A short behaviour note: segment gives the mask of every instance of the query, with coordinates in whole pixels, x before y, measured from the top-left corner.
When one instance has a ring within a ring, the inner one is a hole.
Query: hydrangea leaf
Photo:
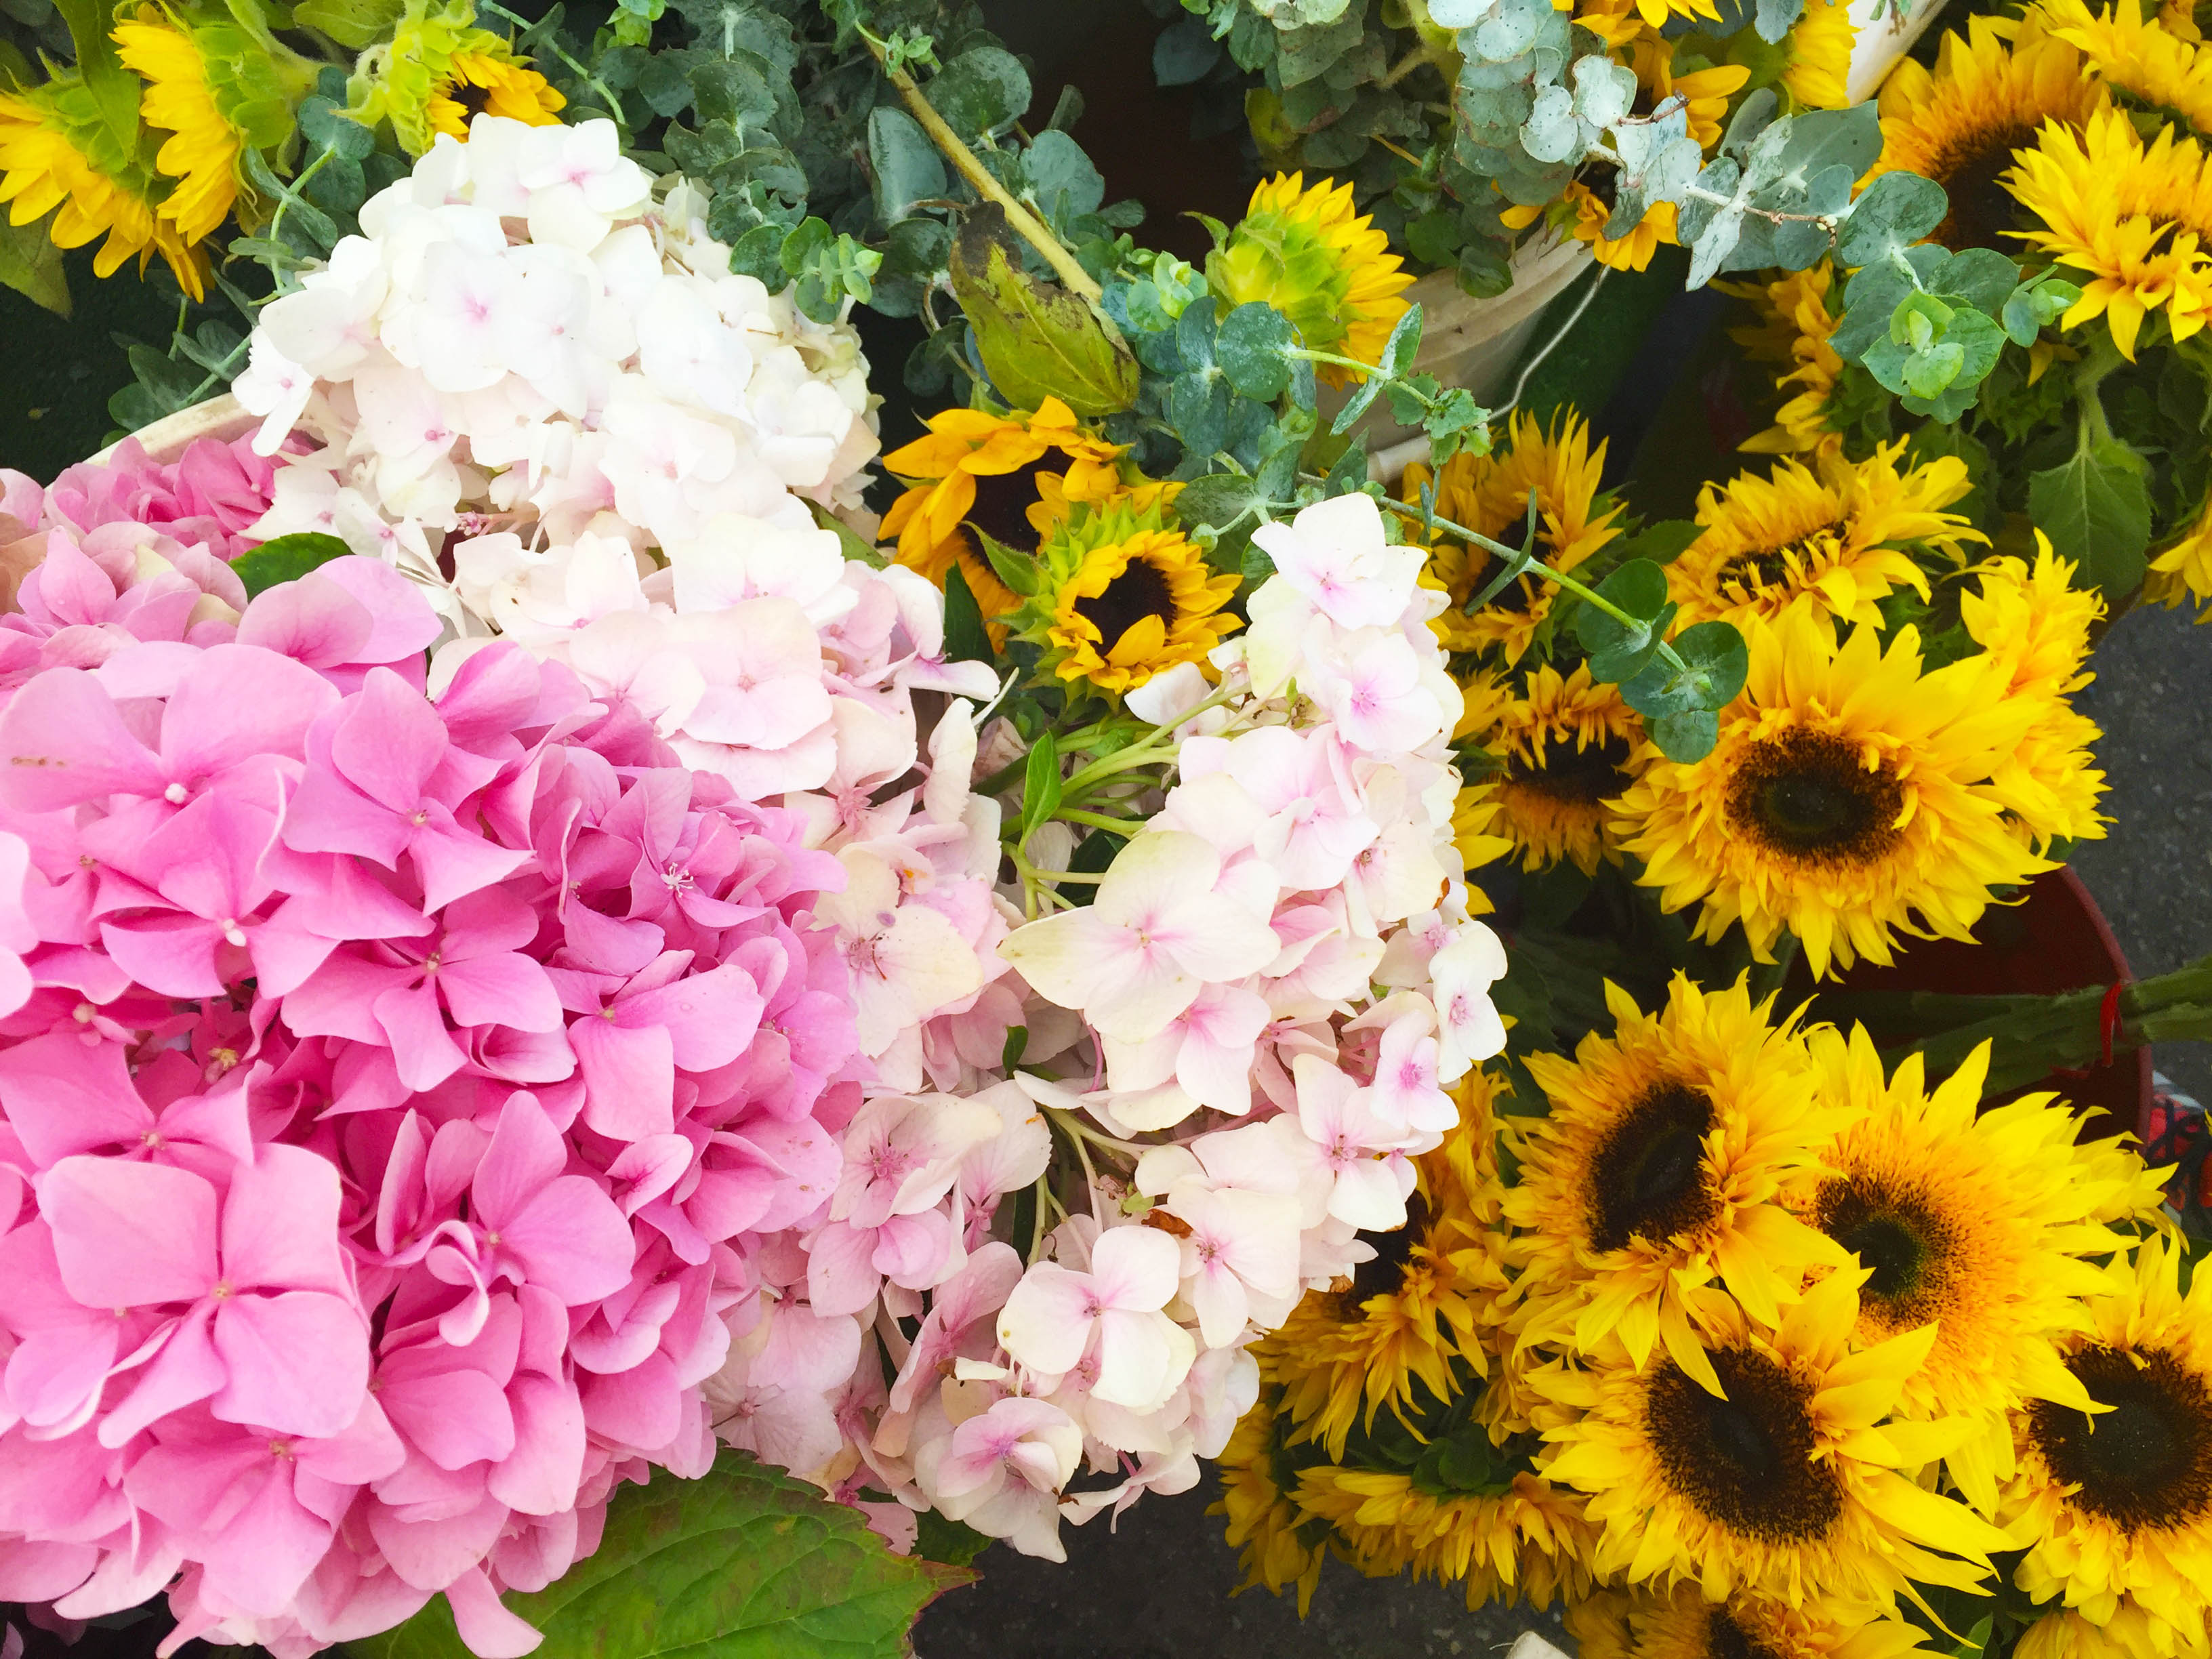
[[[232,560],[231,568],[245,586],[249,596],[256,596],[277,585],[297,580],[323,564],[350,554],[352,549],[338,537],[321,532],[303,532],[275,538]]]
[[[973,1577],[966,1570],[891,1554],[854,1510],[829,1503],[813,1488],[726,1449],[702,1480],[656,1477],[649,1486],[625,1486],[610,1503],[601,1547],[541,1592],[507,1595],[507,1607],[545,1634],[533,1659],[646,1659],[681,1652],[689,1659],[895,1659],[907,1651],[907,1632],[916,1613],[937,1595]],[[364,1659],[469,1659],[443,1595],[397,1628],[349,1644]]]
[[[1077,414],[1097,416],[1116,413],[1134,403],[1139,389],[1139,367],[1116,329],[1077,295],[1029,275],[1010,252],[1002,210],[988,203],[971,212],[954,243],[950,268],[954,293],[973,327],[981,362],[994,385],[1017,407],[1035,408],[1048,397],[1058,396]]]

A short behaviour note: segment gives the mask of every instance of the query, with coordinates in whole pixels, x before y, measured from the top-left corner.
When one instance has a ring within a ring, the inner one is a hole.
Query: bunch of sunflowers
[[[1260,1351],[1263,1392],[1224,1455],[1223,1512],[1252,1583],[1309,1597],[1331,1552],[1371,1575],[1407,1573],[1463,1585],[1468,1602],[1561,1602],[1585,1658],[1864,1656],[1954,1651],[1960,1641],[2033,1658],[2203,1652],[2212,1529],[2212,1285],[2184,1285],[2181,1254],[2158,1226],[2159,1178],[2118,1141],[2080,1139],[2087,1115],[2041,1093],[1979,1111],[1983,1069],[1972,1062],[1931,1089],[1916,1057],[1890,1070],[1863,1031],[1802,1025],[1739,983],[1713,992],[1677,977],[1655,1013],[1613,992],[1613,1031],[1528,1061],[1540,1095],[1524,1103],[1486,1075],[1462,1088],[1462,1130],[1423,1161],[1413,1221],[1344,1285],[1312,1296]]]
[[[1977,15],[1942,38],[1929,63],[1902,63],[1880,94],[1883,154],[1870,175],[1913,172],[1942,185],[1951,205],[1931,239],[1955,253],[1981,248],[2059,272],[2081,290],[2054,336],[2005,347],[1978,403],[1954,428],[1929,428],[1915,441],[1964,456],[1984,485],[1973,505],[1978,522],[2002,542],[2069,494],[2092,502],[2078,531],[2052,533],[2115,601],[2135,592],[2166,605],[2212,605],[2212,484],[2200,419],[2212,382],[2203,331],[2212,304],[2212,54],[2187,3],[2150,8],[2139,0],[2038,0],[2018,15]],[[1845,283],[1826,263],[1745,289],[1762,315],[1736,337],[1753,357],[1774,367],[1782,401],[1771,425],[1744,447],[1802,457],[1869,457],[1911,422],[1836,345]]]
[[[102,239],[94,268],[104,278],[135,260],[142,275],[157,255],[193,301],[204,298],[227,225],[249,239],[267,230],[286,175],[295,173],[311,211],[344,208],[398,176],[442,133],[465,141],[469,118],[483,112],[540,125],[555,122],[566,100],[499,34],[478,27],[470,0],[404,0],[404,4],[265,6],[257,0],[222,5],[95,6],[73,11],[75,62],[33,80],[26,62],[11,76],[0,58],[0,203],[8,204],[9,225],[70,250]],[[301,109],[320,89],[367,131],[333,153],[355,173],[350,191],[334,175],[313,189],[301,161]]]
[[[1546,567],[1595,582],[1632,556],[1663,565],[1671,633],[1722,620],[1744,635],[1750,672],[1704,759],[1674,761],[1575,646],[1575,595],[1440,532],[1426,577],[1452,601],[1433,623],[1463,684],[1462,850],[1499,902],[1513,966],[1499,1004],[1517,1018],[1504,1061],[1462,1085],[1461,1131],[1422,1160],[1412,1224],[1260,1346],[1263,1393],[1224,1457],[1223,1512],[1253,1583],[1311,1596],[1323,1559],[1463,1584],[1469,1602],[1558,1600],[1586,1656],[1886,1656],[1975,1644],[2025,1656],[2201,1654],[2212,1636],[2212,1289],[2189,1285],[2153,1172],[2109,1123],[2044,1093],[1984,1103],[1986,1048],[1945,1076],[1795,1006],[1817,987],[1916,938],[1968,939],[1984,910],[2103,825],[2093,723],[2071,706],[2104,605],[2039,538],[2032,558],[1994,554],[1960,506],[1974,487],[1966,461],[1882,442],[1857,461],[1833,446],[1703,490],[1693,521],[1640,528],[1601,483],[1605,451],[1571,415],[1547,425],[1519,416],[1490,453],[1408,470],[1402,493],[1438,520],[1494,538],[1530,537]]]

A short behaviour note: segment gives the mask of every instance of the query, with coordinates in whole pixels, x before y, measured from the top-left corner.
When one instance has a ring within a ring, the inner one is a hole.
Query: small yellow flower
[[[1855,623],[1881,624],[1878,604],[1901,586],[1929,597],[1928,580],[1905,547],[1923,545],[1956,563],[1961,542],[1985,540],[1962,516],[1942,510],[1969,494],[1973,484],[1959,457],[1941,457],[1920,467],[1899,468],[1905,442],[1900,439],[1856,465],[1836,453],[1815,455],[1814,469],[1784,458],[1764,478],[1747,472],[1723,485],[1705,485],[1695,514],[1702,532],[1667,569],[1680,627],[1713,619],[1739,623],[1753,616],[1771,619],[1791,609],[1810,607]]]
[[[559,125],[557,112],[566,106],[565,96],[550,86],[543,75],[510,58],[480,51],[455,52],[449,61],[449,75],[439,82],[428,105],[428,118],[432,130],[466,142],[470,120],[477,113],[511,118],[532,125]]]
[[[1480,740],[1503,763],[1504,770],[1493,787],[1498,827],[1530,872],[1569,860],[1586,874],[1594,874],[1601,861],[1620,862],[1606,802],[1623,793],[1642,768],[1643,724],[1621,700],[1617,685],[1592,683],[1586,662],[1565,677],[1547,663],[1531,672],[1519,696],[1507,700]]]
[[[1788,366],[1789,372],[1778,376],[1777,389],[1790,394],[1777,412],[1775,425],[1744,441],[1739,447],[1753,453],[1839,453],[1843,435],[1830,425],[1830,403],[1844,370],[1843,360],[1829,342],[1841,322],[1828,308],[1834,276],[1825,260],[1804,270],[1787,273],[1769,283],[1715,283],[1723,290],[1753,301],[1762,319],[1759,325],[1732,329],[1731,335],[1755,360]]]
[[[1408,305],[1400,295],[1414,279],[1389,251],[1387,235],[1354,211],[1352,185],[1322,181],[1308,188],[1297,172],[1264,181],[1256,188],[1245,216],[1206,260],[1207,283],[1228,307],[1256,301],[1272,305],[1291,320],[1306,348],[1374,363]],[[1316,373],[1326,384],[1344,384],[1352,372],[1322,364]]]
[[[92,94],[72,76],[21,94],[0,93],[0,202],[9,204],[9,223],[21,227],[53,213],[47,234],[56,246],[69,250],[106,237],[94,263],[96,275],[108,276],[135,256],[142,273],[154,254],[163,258],[186,293],[198,301],[204,293],[205,264],[171,222],[160,216],[153,178],[137,156],[111,153]]]
[[[1237,589],[1238,578],[1211,572],[1199,548],[1178,531],[1161,526],[1157,512],[1141,514],[1119,504],[1069,525],[1046,555],[1047,569],[1067,568],[1039,599],[1051,617],[1043,634],[1048,653],[1040,667],[1062,681],[1083,681],[1102,691],[1119,695],[1182,663],[1200,663],[1220,640],[1240,625],[1237,617],[1224,609]]]

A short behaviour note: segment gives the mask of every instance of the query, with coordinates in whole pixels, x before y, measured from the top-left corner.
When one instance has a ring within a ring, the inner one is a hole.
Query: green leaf
[[[1692,626],[1670,643],[1674,656],[1681,665],[1678,669],[1663,656],[1656,657],[1641,673],[1621,686],[1624,701],[1650,720],[1699,711],[1713,712],[1728,705],[1741,691],[1747,676],[1748,652],[1741,635],[1727,623],[1708,622]]]
[[[1019,118],[1028,108],[1031,96],[1030,82],[1018,58],[996,46],[980,46],[957,56],[926,86],[930,103],[956,131],[963,135],[994,134]]]
[[[924,1560],[965,1568],[994,1540],[960,1522],[947,1519],[933,1509],[921,1511],[917,1516],[916,1554]],[[1011,1077],[1026,1046],[1027,1028],[1018,1026],[1010,1028],[1003,1051],[1002,1072]]]
[[[1270,306],[1255,301],[1235,307],[1221,322],[1213,346],[1218,363],[1237,393],[1264,402],[1273,402],[1287,388],[1291,377],[1291,362],[1286,354],[1294,343],[1294,331],[1287,318]]]
[[[56,0],[57,8],[66,23],[76,50],[77,70],[108,134],[123,158],[134,157],[143,133],[139,119],[140,82],[122,64],[110,33],[115,21],[113,0]]]
[[[1172,509],[1179,524],[1188,528],[1226,529],[1242,520],[1261,496],[1255,479],[1238,473],[1205,475],[1186,482],[1175,498]]]
[[[1896,172],[1880,176],[1853,204],[1842,228],[1838,251],[1841,263],[1854,267],[1869,266],[1887,258],[1892,251],[1919,242],[1940,225],[1949,207],[1942,185],[1911,173]]]
[[[1646,723],[1646,731],[1665,757],[1678,763],[1692,764],[1711,752],[1717,741],[1717,716],[1713,711],[1694,709],[1649,720]]]
[[[319,95],[307,98],[300,107],[297,118],[300,131],[307,143],[319,149],[334,151],[342,159],[356,162],[365,160],[375,149],[374,135],[367,125],[346,114],[341,106]]]
[[[2127,446],[2110,439],[2084,443],[2066,464],[2033,475],[2028,482],[2028,512],[2033,523],[2048,537],[2055,552],[2077,564],[2076,584],[2101,589],[2109,601],[2117,602],[2139,587],[2145,574],[2152,514],[2142,458]]]
[[[1224,50],[1200,17],[1184,15],[1170,25],[1155,40],[1152,59],[1156,84],[1163,88],[1185,86],[1201,80],[1220,59]]]
[[[1418,304],[1409,306],[1394,327],[1381,354],[1381,364],[1390,376],[1401,379],[1411,372],[1420,346],[1423,326],[1421,308]]]
[[[71,314],[71,301],[63,264],[62,251],[52,244],[46,234],[47,218],[17,227],[0,215],[0,284],[18,291],[45,309],[65,319]]]
[[[277,537],[236,556],[230,563],[251,598],[276,586],[297,580],[331,560],[350,556],[351,549],[341,539],[327,533],[307,532]]]
[[[1577,608],[1575,627],[1577,641],[1589,655],[1592,678],[1607,682],[1623,682],[1634,678],[1655,654],[1674,610],[1668,600],[1668,586],[1664,570],[1647,559],[1629,560],[1605,579],[1595,591],[1601,598],[1637,619],[1637,626],[1627,625],[1586,601]]]
[[[1055,738],[1049,729],[1042,732],[1029,753],[1024,773],[1024,789],[1019,833],[1023,841],[1055,813],[1062,798],[1062,781]]]
[[[658,1474],[648,1486],[624,1486],[610,1503],[601,1547],[541,1592],[506,1595],[507,1607],[545,1634],[534,1659],[647,1659],[681,1652],[689,1659],[896,1659],[908,1651],[907,1632],[919,1610],[935,1595],[972,1577],[963,1570],[891,1554],[853,1510],[829,1503],[813,1488],[726,1449],[708,1477],[691,1482]],[[470,1659],[442,1595],[398,1628],[349,1644],[363,1659]]]
[[[300,0],[292,11],[295,22],[302,27],[319,30],[350,51],[360,52],[388,33],[404,10],[403,0]]]
[[[1139,368],[1117,330],[1079,297],[1026,274],[1011,249],[1002,210],[994,204],[986,204],[971,211],[954,242],[950,269],[954,293],[974,329],[982,364],[1000,392],[1015,406],[1035,409],[1046,397],[1059,396],[1076,414],[1097,416],[1119,412],[1136,401]]]
[[[946,571],[945,652],[947,661],[977,661],[991,665],[994,660],[989,637],[977,603],[957,561]]]
[[[871,111],[866,127],[866,143],[878,216],[885,226],[893,225],[909,216],[917,200],[945,197],[948,185],[943,160],[921,125],[902,110],[885,104]]]

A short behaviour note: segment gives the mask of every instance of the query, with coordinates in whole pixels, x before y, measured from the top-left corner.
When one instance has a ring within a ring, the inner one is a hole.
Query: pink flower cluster
[[[0,468],[0,691],[10,690],[40,669],[64,665],[90,668],[131,645],[152,641],[203,643],[227,637],[247,596],[228,562],[252,544],[245,532],[265,513],[270,497],[275,464],[254,453],[248,441],[195,441],[173,462],[155,463],[134,439],[125,439],[108,459],[73,465],[46,488],[21,473]]]
[[[746,799],[718,775],[684,769],[638,712],[512,644],[476,651],[428,697],[423,655],[440,623],[419,592],[384,564],[351,557],[187,626],[89,545],[99,532],[54,534],[6,635],[44,649],[75,633],[102,642],[21,678],[0,714],[0,1596],[88,1619],[168,1589],[179,1632],[298,1654],[389,1626],[442,1592],[470,1645],[489,1659],[536,1644],[497,1594],[544,1585],[594,1548],[609,1492],[657,1467],[696,1476],[713,1460],[709,1381],[823,1368],[765,1309],[793,1278],[796,1230],[828,1216],[891,1232],[912,1195],[842,1211],[848,1141],[869,1116],[851,959],[884,963],[822,921],[854,863],[812,847],[821,814]],[[897,936],[905,906],[881,897],[877,939]]]
[[[1446,748],[1461,701],[1426,623],[1445,597],[1419,586],[1420,550],[1389,545],[1374,502],[1358,495],[1323,502],[1255,536],[1279,569],[1252,597],[1253,628],[1217,652],[1218,692],[1193,668],[1159,678],[1129,700],[1137,714],[1177,734],[1170,781],[1085,904],[1051,890],[1073,839],[1049,822],[1024,842],[1045,890],[1002,890],[1004,901],[1054,908],[1014,929],[999,950],[1019,976],[993,988],[1018,1005],[968,1016],[978,1074],[935,1100],[872,1100],[849,1122],[831,1220],[808,1240],[815,1310],[874,1287],[857,1373],[836,1419],[848,1443],[825,1471],[852,1497],[872,1488],[1058,1559],[1060,1523],[1121,1510],[1147,1490],[1185,1490],[1257,1395],[1249,1344],[1374,1251],[1358,1235],[1404,1225],[1414,1158],[1459,1121],[1448,1087],[1504,1043],[1487,988],[1506,966],[1496,936],[1471,918],[1449,822],[1460,783]],[[1003,1194],[1039,1180],[1030,1229],[992,1229]],[[1000,1081],[996,1036],[1024,1027],[1018,1068]],[[811,1328],[786,1335],[781,1315],[763,1356],[818,1342]],[[966,1250],[940,1256],[937,1237],[965,1230]],[[1082,1466],[1105,1480],[1067,1492]]]

